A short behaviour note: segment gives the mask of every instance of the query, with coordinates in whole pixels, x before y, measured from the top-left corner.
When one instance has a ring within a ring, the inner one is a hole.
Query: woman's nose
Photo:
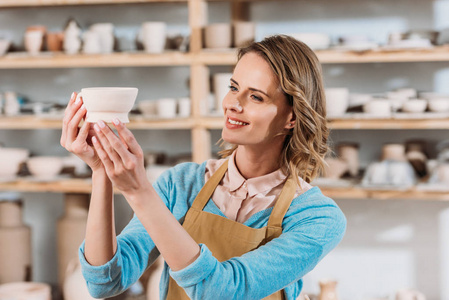
[[[238,99],[236,98],[232,99],[230,99],[230,100],[226,102],[226,108],[230,110],[235,112],[239,112],[239,113],[243,111],[243,108],[240,103]]]

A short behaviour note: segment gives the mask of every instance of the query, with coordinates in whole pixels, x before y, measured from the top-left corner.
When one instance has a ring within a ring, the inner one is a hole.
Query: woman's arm
[[[192,263],[200,254],[200,246],[195,242],[169,210],[147,179],[143,161],[143,153],[130,131],[120,122],[115,123],[121,141],[110,128],[101,121],[94,126],[98,139],[93,138],[93,144],[104,166],[108,176],[114,184],[123,194],[162,255],[172,270],[180,270]]]

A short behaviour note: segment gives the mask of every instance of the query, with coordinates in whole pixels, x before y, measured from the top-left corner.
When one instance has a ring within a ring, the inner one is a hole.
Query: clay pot
[[[64,33],[62,32],[51,32],[47,34],[46,45],[48,51],[56,52],[64,50],[63,49]]]
[[[13,201],[0,201],[0,241],[1,245],[0,250],[0,283],[5,283],[21,281],[27,281],[31,279],[31,268],[32,264],[31,249],[31,228],[22,223],[22,203],[18,200]]]
[[[78,259],[74,259],[69,262],[66,270],[64,283],[63,284],[63,294],[64,300],[93,300],[99,298],[94,298],[90,295],[84,278],[81,271],[81,267]]]
[[[29,155],[29,150],[21,148],[0,148],[0,177],[12,177],[17,174],[19,170],[20,164],[26,161]]]
[[[336,118],[340,117],[344,115],[348,107],[349,103],[349,90],[346,88],[325,88],[326,100],[326,109],[328,118]]]
[[[58,175],[61,171],[64,165],[64,161],[62,157],[52,156],[35,156],[37,157],[32,157],[27,160],[27,166],[29,170],[32,175],[38,178],[53,178]]]
[[[141,27],[138,39],[142,42],[145,52],[150,53],[161,53],[165,50],[166,38],[167,34],[166,31],[166,23],[162,22],[144,22]]]
[[[359,148],[358,144],[354,143],[343,143],[338,145],[337,150],[338,148],[338,156],[342,159],[347,163],[350,175],[354,177],[358,175],[359,173]]]
[[[63,283],[67,268],[70,261],[75,259],[78,260],[78,249],[84,239],[85,235],[89,202],[89,196],[84,194],[66,194],[65,199],[65,211],[63,216],[57,221],[57,235],[58,257],[58,280],[61,286]]]
[[[232,44],[232,28],[231,24],[225,23],[217,23],[211,24],[206,26],[204,30],[205,47],[208,48],[220,49],[221,48],[230,48]]]
[[[339,179],[344,173],[348,171],[348,164],[345,160],[338,158],[332,158],[330,157],[325,159],[327,165],[325,166],[324,175],[323,177],[333,179]]]
[[[117,117],[122,123],[129,123],[128,114],[131,110],[137,97],[138,89],[133,87],[93,87],[91,88],[83,88],[77,97],[82,97],[85,106],[87,110],[87,116],[86,121],[89,122],[94,123],[100,120],[110,123]]]
[[[318,299],[321,300],[337,300],[338,298],[336,287],[337,283],[337,281],[331,280],[321,280],[319,283],[321,291]]]
[[[233,45],[236,47],[243,47],[247,45],[248,45],[255,40],[255,24],[256,23],[252,22],[237,21],[233,23],[233,33],[234,31],[233,40]]]
[[[0,284],[0,299],[29,300],[51,300],[51,289],[50,285],[44,283],[28,282],[13,282],[15,283]]]
[[[405,154],[405,145],[401,144],[385,144],[382,148],[382,160],[404,161],[406,161],[407,160]]]
[[[148,280],[146,286],[146,299],[160,299],[159,292],[159,286],[164,266],[164,261],[161,255],[150,267],[148,271]]]

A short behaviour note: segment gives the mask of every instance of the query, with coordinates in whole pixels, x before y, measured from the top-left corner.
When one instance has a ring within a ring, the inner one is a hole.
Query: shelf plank
[[[393,130],[406,129],[412,130],[421,129],[449,129],[449,119],[445,118],[435,118],[433,119],[335,119],[329,120],[329,125],[331,129],[379,129]]]
[[[54,6],[77,5],[82,5],[115,4],[120,4],[143,3],[149,3],[180,2],[187,2],[187,0],[2,0],[0,3],[0,7],[27,7],[50,6]]]
[[[7,54],[6,56],[0,57],[0,69],[28,69],[51,68],[90,68],[121,67],[135,67],[158,66],[189,66],[192,60],[191,54],[174,51],[167,51],[160,54],[150,54],[143,52],[125,52],[106,54],[94,54],[90,55],[84,54],[68,55],[61,52],[59,53],[43,52],[36,56],[31,56],[24,52]]]
[[[0,191],[6,191],[29,192],[40,192],[63,193],[91,193],[91,181],[86,179],[67,179],[50,182],[38,182],[25,179],[18,179],[17,181],[4,183],[0,183]]]

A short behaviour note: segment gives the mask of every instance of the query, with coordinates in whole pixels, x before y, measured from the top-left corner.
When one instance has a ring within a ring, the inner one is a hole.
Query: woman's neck
[[[273,172],[280,168],[281,148],[275,150],[272,146],[269,150],[263,147],[255,147],[240,145],[236,148],[235,163],[239,171],[242,176],[247,179],[262,176]]]

